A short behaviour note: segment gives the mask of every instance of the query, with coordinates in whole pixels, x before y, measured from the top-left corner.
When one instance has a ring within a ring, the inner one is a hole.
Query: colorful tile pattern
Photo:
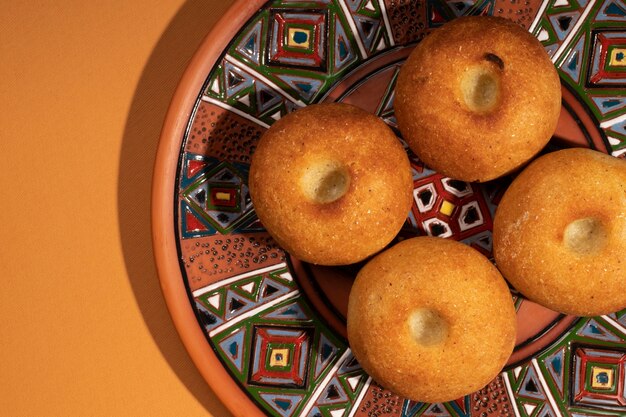
[[[253,224],[256,219],[249,194],[247,184],[248,166],[224,161],[188,153],[184,163],[181,186],[183,186],[181,202],[181,228],[183,232],[183,238],[197,237],[217,233],[226,234],[232,231],[240,230],[248,224]]]
[[[290,66],[312,70],[325,71],[327,66],[326,57],[325,38],[327,31],[327,14],[323,12],[304,12],[296,10],[270,9],[270,18],[268,60],[268,66]]]
[[[509,395],[513,397],[520,416],[533,417],[549,413],[553,416],[593,415],[612,416],[622,415],[626,410],[626,404],[624,394],[624,364],[626,360],[626,330],[608,315],[602,317],[581,319],[567,336],[531,361],[503,374],[507,384]]]
[[[536,21],[531,31],[541,40],[555,63],[564,81],[589,108],[596,122],[601,128],[604,142],[614,156],[624,157],[626,153],[626,133],[620,124],[625,116],[622,91],[626,84],[626,71],[624,71],[624,49],[626,45],[626,33],[624,28],[626,24],[626,7],[621,0],[556,0],[545,2],[546,9],[542,17]]]
[[[202,324],[220,358],[235,378],[248,388],[249,393],[277,416],[303,415],[303,410],[314,410],[349,409],[367,384],[367,377],[352,356],[345,343],[331,332],[309,307],[298,291],[297,286],[285,262],[231,277],[193,292],[201,317]]]
[[[462,240],[489,256],[491,255],[491,241],[492,213],[482,188],[474,184],[467,183],[449,178],[430,170],[419,163],[415,171],[420,173],[414,176],[414,190],[413,194],[415,202],[411,211],[409,222],[423,234],[441,237],[453,237],[458,240]]]

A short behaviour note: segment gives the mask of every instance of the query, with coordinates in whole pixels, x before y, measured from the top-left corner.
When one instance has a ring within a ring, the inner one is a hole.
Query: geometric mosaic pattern
[[[557,416],[623,416],[626,411],[626,399],[624,395],[624,383],[626,355],[626,329],[608,315],[602,317],[581,319],[568,335],[549,349],[528,363],[504,373],[507,388],[514,399],[518,415],[531,417],[548,415]]]
[[[274,414],[282,416],[303,415],[338,415],[337,410],[347,410],[351,408],[361,392],[367,388],[369,378],[354,359],[345,342],[337,338],[319,319],[302,298],[286,264],[281,263],[272,266],[238,275],[197,290],[193,294],[201,315],[201,320],[219,357],[235,378],[246,386],[250,395]]]
[[[623,96],[623,89],[626,85],[626,4],[621,0],[556,0],[545,2],[545,13],[538,18],[530,31],[541,40],[556,66],[563,80],[589,108],[603,133],[605,141],[614,156],[624,157],[626,152],[626,133],[623,122],[626,118],[626,102]]]
[[[249,156],[259,135],[281,117],[303,106],[325,100],[337,84],[373,62],[386,59],[453,18],[464,15],[495,14],[514,20],[538,37],[550,55],[566,87],[582,102],[600,129],[605,148],[616,157],[626,157],[626,5],[623,0],[277,0],[266,2],[238,33],[207,76],[183,143],[177,179],[177,231],[180,242],[183,277],[195,267],[191,298],[207,340],[234,380],[267,415],[284,417],[425,416],[451,416],[580,417],[625,415],[626,310],[602,317],[581,319],[564,335],[535,356],[506,371],[477,393],[446,403],[428,404],[408,401],[378,386],[361,368],[352,355],[345,339],[334,332],[301,292],[289,264],[275,254],[254,211],[248,191]],[[414,200],[406,225],[411,234],[439,236],[460,240],[491,257],[492,218],[507,181],[478,185],[455,181],[431,170],[410,153],[413,172]],[[373,112],[398,132],[393,107],[395,82],[402,60],[389,58],[384,69],[389,75]],[[197,267],[193,260],[208,260]],[[336,99],[341,102],[349,91]]]
[[[254,328],[251,365],[249,380],[250,384],[269,386],[287,386],[295,388],[301,388],[306,386],[306,378],[309,365],[309,350],[311,343],[311,330],[298,328],[260,326]]]
[[[284,264],[279,264],[238,275],[234,278],[230,278],[197,290],[193,292],[198,307],[202,309],[205,330],[211,335],[226,329],[263,308],[269,303],[274,304],[297,294],[297,289],[291,276]]]
[[[470,395],[457,400],[446,403],[426,403],[411,401],[405,401],[403,405],[401,417],[410,417],[419,415],[424,416],[465,416],[469,417],[471,408],[470,405]]]
[[[227,162],[187,153],[185,159],[182,179],[181,217],[183,238],[211,235],[217,232],[224,234],[235,231],[247,231],[246,225],[253,226],[256,220],[247,185],[248,165]]]
[[[476,185],[452,179],[430,170],[420,162],[413,164],[414,180],[414,203],[409,218],[411,224],[426,235],[450,238],[463,241],[474,247],[489,257],[491,254],[491,240],[492,218],[494,206],[489,204],[482,188]]]
[[[626,409],[626,397],[624,391],[624,381],[626,356],[625,352],[616,351],[599,348],[585,347],[578,347],[574,349],[573,366],[575,376],[571,394],[571,405],[579,407],[600,408],[608,408],[622,411]]]

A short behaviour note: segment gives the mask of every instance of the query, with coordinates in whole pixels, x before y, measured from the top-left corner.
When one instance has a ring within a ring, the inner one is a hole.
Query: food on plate
[[[459,18],[446,24],[429,35],[417,46],[401,69],[398,79],[394,106],[398,124],[404,138],[417,156],[433,169],[452,178],[467,181],[487,181],[501,176],[521,166],[542,149],[556,129],[561,107],[561,93],[559,77],[549,57],[539,41],[520,26],[503,18],[477,16]]]
[[[261,138],[252,158],[249,180],[250,193],[257,215],[272,237],[290,254],[303,261],[324,265],[337,265],[354,263],[362,260],[384,248],[397,234],[405,221],[411,206],[413,185],[409,159],[403,147],[391,129],[379,118],[351,105],[334,103],[312,105],[294,112],[277,121]]]
[[[505,281],[492,263],[473,248],[453,240],[429,237],[418,237],[403,241],[379,254],[367,263],[358,274],[349,297],[347,321],[348,339],[354,355],[367,373],[383,386],[396,393],[416,401],[441,402],[456,399],[484,387],[500,372],[512,352],[516,335],[516,315],[512,297]]]
[[[558,312],[584,316],[607,314],[626,307],[626,162],[593,150],[573,148],[547,154],[533,161],[513,182],[504,195],[496,211],[493,233],[494,254],[497,266],[512,285],[529,299]]]

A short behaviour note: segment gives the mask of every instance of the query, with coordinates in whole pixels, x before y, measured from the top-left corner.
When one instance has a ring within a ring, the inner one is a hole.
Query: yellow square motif
[[[615,48],[611,51],[609,61],[609,65],[613,66],[617,66],[626,67],[626,48]]]
[[[452,203],[444,200],[442,204],[440,209],[440,213],[445,214],[443,215],[449,216],[451,215],[456,206]]]
[[[614,369],[595,367],[595,365],[592,369],[591,384],[594,389],[611,389],[613,385],[614,377]]]
[[[221,200],[230,201],[231,197],[232,196],[228,193],[222,192],[217,192],[216,195],[216,199]]]
[[[311,35],[310,31],[304,29],[296,28],[288,28],[288,46],[293,47],[308,49],[310,45],[310,41]]]
[[[270,360],[270,367],[281,366],[287,366],[289,358],[289,349],[282,348],[284,349],[273,349],[271,353]]]

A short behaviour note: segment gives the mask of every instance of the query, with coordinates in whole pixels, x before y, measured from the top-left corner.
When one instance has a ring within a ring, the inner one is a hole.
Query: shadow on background
[[[233,2],[221,0],[188,0],[177,12],[158,41],[144,68],[134,94],[125,128],[121,151],[118,184],[118,214],[120,225],[123,254],[131,285],[139,307],[148,328],[163,356],[178,377],[203,406],[215,416],[226,416],[230,414],[212,392],[193,364],[177,334],[170,317],[160,287],[152,252],[150,215],[152,171],[160,132],[166,112],[179,80],[189,60],[205,36]]]

